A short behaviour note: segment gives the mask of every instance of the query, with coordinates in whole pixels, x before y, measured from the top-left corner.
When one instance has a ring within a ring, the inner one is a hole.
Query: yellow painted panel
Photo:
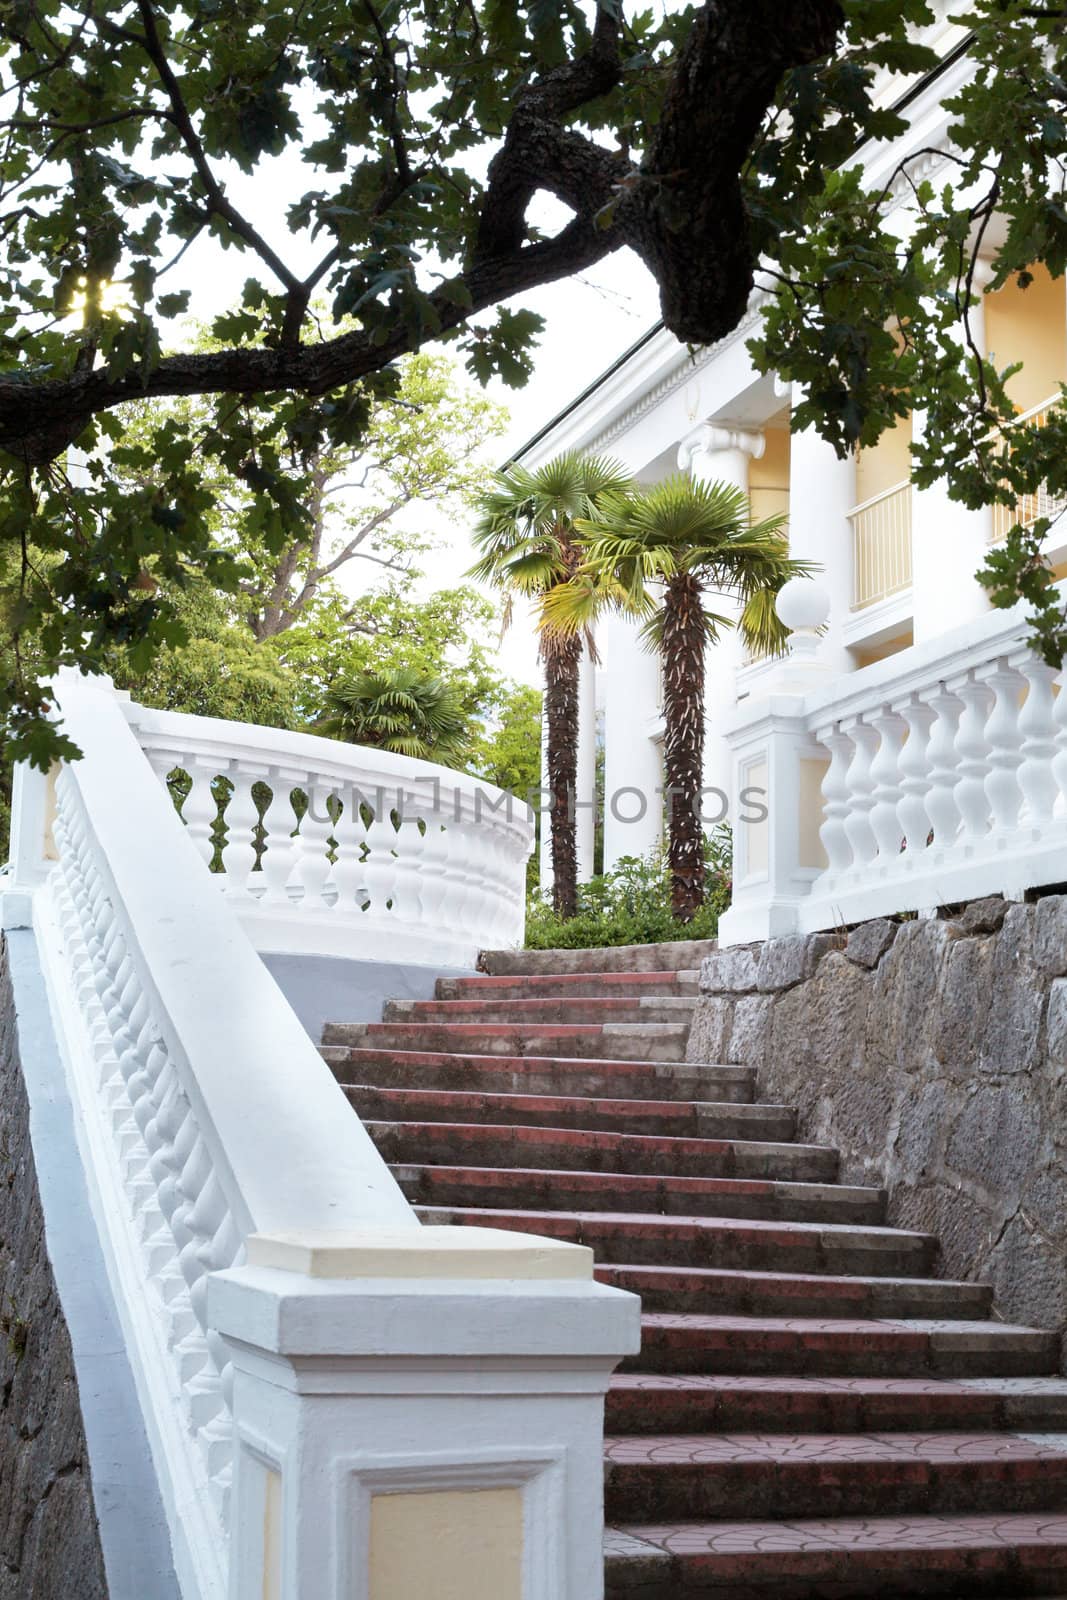
[[[371,1506],[369,1600],[522,1600],[523,1504],[519,1488],[373,1495]]]
[[[262,1589],[263,1600],[280,1600],[281,1588],[282,1479],[277,1470],[267,1469],[264,1474],[263,1584]]]
[[[912,439],[912,421],[909,415],[886,431],[875,446],[859,451],[856,466],[856,503],[861,504],[909,478],[911,469],[910,447]]]
[[[768,428],[765,433],[765,449],[762,457],[749,463],[749,497],[753,519],[759,521],[772,516],[789,514],[790,458],[791,437],[787,428]]]
[[[868,647],[853,647],[852,652],[857,668],[861,668],[890,657],[912,646],[914,642],[913,632],[910,627],[899,634]]]
[[[823,818],[822,784],[829,764],[829,758],[801,757],[799,764],[799,863],[800,867],[822,869],[829,864],[819,833]]]
[[[1067,378],[1067,290],[1064,279],[1053,280],[1043,264],[1033,266],[1033,282],[1025,289],[1019,288],[1015,279],[1010,279],[998,292],[984,296],[986,344],[990,356],[1000,370],[1021,360],[1024,368],[1007,383],[1009,395],[1020,411],[1028,411],[1057,392],[1060,382]]]
[[[748,822],[743,824],[746,831],[746,876],[766,874],[768,866],[768,821]],[[751,805],[746,806],[742,799],[742,812],[755,810],[757,803],[767,806],[768,765],[765,758],[753,763],[745,769],[742,789],[755,789],[763,792],[755,796]]]

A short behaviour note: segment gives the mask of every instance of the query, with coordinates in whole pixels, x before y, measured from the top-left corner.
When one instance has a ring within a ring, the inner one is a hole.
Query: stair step
[[[936,1250],[936,1241],[926,1235],[891,1229],[698,1217],[667,1218],[653,1215],[494,1209],[415,1207],[425,1223],[496,1227],[586,1244],[602,1259],[618,1258],[674,1262],[765,1270],[791,1269],[817,1273],[840,1274],[855,1270],[871,1275],[928,1276]]]
[[[320,1051],[342,1083],[370,1083],[381,1087],[522,1093],[565,1097],[590,1096],[675,1102],[684,1106],[689,1099],[745,1104],[753,1102],[756,1073],[752,1068],[692,1062],[665,1063],[640,1060],[479,1054],[355,1047],[339,1042],[323,1044]],[[329,1036],[342,1031],[343,1025],[330,1025],[325,1031]]]
[[[432,1089],[385,1088],[354,1083],[345,1085],[346,1093],[362,1119],[378,1121],[448,1122],[590,1130],[683,1138],[762,1140],[777,1142],[793,1140],[796,1113],[790,1107],[727,1102],[615,1099],[558,1095],[532,1095]]]
[[[683,1178],[579,1171],[400,1164],[391,1168],[410,1202],[423,1205],[491,1205],[499,1208],[568,1209],[619,1211],[629,1208],[642,1213],[815,1221],[877,1225],[884,1221],[886,1198],[884,1191],[831,1185],[695,1177]]]
[[[1014,1597],[1067,1594],[1067,1515],[1008,1513],[989,1515],[883,1517],[772,1522],[641,1523],[608,1529],[605,1539],[607,1600],[871,1600],[915,1600],[919,1597],[971,1596],[973,1600],[1010,1600]]]
[[[1008,1434],[945,1432],[941,1433],[801,1434],[676,1434],[605,1438],[605,1513],[609,1521],[698,1520],[714,1517],[777,1518],[860,1515],[873,1503],[883,1515],[992,1512],[1009,1506],[1014,1511],[1067,1511],[1067,1451]]]
[[[681,1062],[685,1059],[688,1023],[647,1021],[596,1024],[467,1022],[328,1024],[324,1030],[323,1043],[390,1050],[416,1050],[433,1052],[577,1057]]]
[[[837,1175],[838,1155],[829,1148],[750,1140],[704,1139],[628,1134],[581,1129],[466,1123],[418,1122],[367,1122],[363,1123],[387,1162],[532,1168],[656,1175],[661,1177],[698,1176],[787,1179],[831,1183]]]
[[[629,996],[697,994],[699,985],[699,969],[687,971],[664,970],[639,974],[626,971],[597,973],[581,972],[558,974],[437,979],[434,996],[439,1000],[486,999],[596,997],[624,994]]]
[[[699,969],[704,958],[718,950],[717,940],[688,940],[642,945],[599,947],[580,950],[504,950],[483,952],[479,961],[479,968],[489,975],[558,975],[568,973],[591,973],[616,972],[635,973]]]
[[[591,1025],[689,1022],[697,1002],[695,996],[613,996],[560,998],[554,997],[498,999],[474,998],[426,1000],[389,1000],[383,1008],[383,1022],[387,1024],[463,1023],[500,1025],[515,1024],[574,1024]]]
[[[623,1364],[626,1371],[771,1375],[793,1372],[807,1377],[838,1375],[868,1376],[1029,1377],[1055,1374],[1059,1359],[1058,1334],[996,1322],[911,1318],[784,1318],[647,1313],[642,1316],[642,1350]]]
[[[935,1279],[745,1272],[717,1269],[606,1262],[597,1262],[594,1274],[600,1282],[641,1295],[645,1311],[700,1314],[792,1316],[935,1317],[988,1319],[994,1296],[989,1285]]]
[[[608,1391],[605,1426],[609,1434],[647,1434],[728,1432],[848,1434],[890,1430],[919,1431],[1067,1431],[1067,1380],[1056,1378],[949,1379],[874,1377],[809,1377],[790,1374],[762,1375],[615,1373]]]

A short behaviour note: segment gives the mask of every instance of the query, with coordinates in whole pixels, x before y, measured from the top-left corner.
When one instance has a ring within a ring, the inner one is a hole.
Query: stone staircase
[[[592,1246],[599,1279],[643,1297],[643,1350],[612,1379],[605,1426],[606,1578],[609,1600],[847,1600],[851,1597],[1067,1595],[1067,1380],[1058,1377],[1059,1337],[996,1321],[988,1288],[936,1278],[937,1240],[884,1225],[885,1193],[838,1183],[838,1152],[797,1142],[791,1108],[758,1103],[752,1070],[685,1060],[689,1015],[697,999],[697,946],[626,952],[522,954],[491,959],[489,977],[439,981],[434,1001],[389,1003],[382,1024],[328,1026],[322,1050],[420,1216],[428,1222],[510,1227]]]

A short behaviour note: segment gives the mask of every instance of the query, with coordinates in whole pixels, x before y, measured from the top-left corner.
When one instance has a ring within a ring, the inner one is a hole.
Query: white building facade
[[[753,518],[786,515],[791,554],[818,564],[824,627],[786,663],[745,661],[739,639],[727,633],[707,654],[706,822],[710,825],[727,812],[744,858],[748,833],[754,860],[765,857],[774,827],[745,826],[740,790],[766,785],[766,760],[737,764],[741,729],[760,703],[788,688],[830,695],[830,685],[859,691],[873,669],[886,683],[960,634],[993,635],[1006,614],[993,612],[975,576],[991,545],[1017,518],[1009,509],[971,511],[950,500],[944,483],[921,491],[911,483],[909,446],[924,424],[918,412],[887,433],[877,446],[843,461],[815,432],[791,433],[791,387],[756,370],[745,345],[759,327],[764,295],[757,291],[741,324],[721,343],[693,354],[661,326],[651,330],[517,453],[529,469],[568,449],[613,454],[645,484],[679,471],[741,487],[749,496]],[[587,665],[584,704],[601,704],[604,748],[604,866],[608,870],[623,856],[643,854],[660,842],[662,828],[662,714],[658,660],[639,644],[633,624],[614,617],[600,630],[598,666]],[[1057,399],[1067,374],[1067,286],[1038,267],[1028,290],[1009,282],[972,313],[972,332],[1000,367],[1023,363],[1007,387],[1021,418],[1040,418]],[[906,100],[907,135],[862,152],[871,186],[886,183],[912,149],[908,173],[944,185],[954,177],[946,103],[973,70],[966,53],[956,54],[965,31],[943,15],[928,36],[945,63],[922,84],[886,80],[879,91],[887,104]],[[809,877],[829,867],[824,831],[832,747],[815,740],[809,766],[797,780],[808,812],[800,827],[813,836]],[[1058,577],[1067,571],[1067,519],[1060,519],[1045,548]],[[583,773],[591,769],[598,724],[590,715],[581,727]],[[908,230],[909,179],[895,179],[900,234]],[[757,920],[744,935],[761,938],[781,929]],[[579,809],[590,838],[580,857],[586,867],[591,856],[591,814]],[[901,744],[916,763],[919,736],[904,734]],[[851,744],[844,767],[856,765]]]

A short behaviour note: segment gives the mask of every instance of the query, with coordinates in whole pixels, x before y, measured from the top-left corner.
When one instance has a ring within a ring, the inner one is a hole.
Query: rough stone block
[[[1050,1059],[1055,1063],[1067,1063],[1067,979],[1057,979],[1052,982],[1049,995],[1047,1019],[1047,1046]]]
[[[772,993],[787,989],[809,979],[815,972],[823,956],[840,945],[839,936],[832,934],[818,933],[806,936],[800,935],[767,941],[763,946],[758,959],[757,987],[761,992]]]
[[[709,955],[702,963],[700,985],[702,993],[746,993],[756,990],[758,969],[756,953],[752,949],[740,946]]]
[[[1036,966],[1044,973],[1056,977],[1067,975],[1067,895],[1051,895],[1041,899],[1033,909],[1033,955]]]
[[[767,1055],[770,1009],[773,1003],[769,997],[752,995],[738,1000],[734,1005],[733,1023],[730,1035],[727,1060],[731,1063],[761,1068]]]
[[[734,1002],[730,999],[718,996],[708,996],[699,998],[692,1019],[687,1044],[687,1061],[718,1063],[727,1061],[726,1052],[732,1028]]]
[[[971,902],[951,925],[954,932],[963,937],[975,935],[990,934],[998,931],[1002,925],[1011,903],[999,896],[994,896]]]
[[[875,968],[894,940],[898,925],[885,919],[877,919],[862,924],[850,933],[846,949],[847,958],[857,965],[870,969]]]

